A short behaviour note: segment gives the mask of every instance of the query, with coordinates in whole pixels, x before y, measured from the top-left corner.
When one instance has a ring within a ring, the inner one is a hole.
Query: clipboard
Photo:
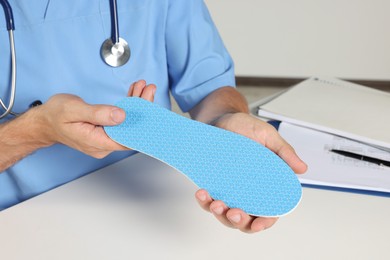
[[[282,120],[273,125],[278,129],[281,136],[294,147],[299,156],[309,165],[308,173],[298,176],[302,186],[340,191],[344,191],[384,196],[390,196],[390,169],[358,161],[335,154],[330,152],[331,149],[349,147],[361,153],[378,156],[384,160],[390,160],[390,144],[377,143],[373,144],[366,138],[355,140],[353,139],[354,135],[347,134],[343,136],[343,132],[338,130],[331,129],[330,131],[326,128],[307,123],[301,118],[292,118],[288,117],[291,107],[291,103],[286,102],[286,96],[290,96],[292,90],[303,85],[306,89],[314,85],[318,87],[319,81],[322,88],[331,84],[332,91],[338,91],[335,87],[341,85],[341,88],[345,87],[355,89],[357,86],[360,97],[365,93],[369,96],[383,94],[385,100],[389,99],[389,102],[384,106],[390,105],[390,94],[336,79],[310,78],[286,90],[269,97],[260,100],[251,104],[250,109],[251,113],[264,120]],[[280,114],[273,111],[270,113],[264,113],[264,111],[269,112],[270,104],[278,102],[283,99],[289,109],[284,109],[285,114]],[[295,100],[295,102],[304,102],[301,100]],[[346,89],[341,89],[342,93]],[[363,140],[369,143],[361,142]]]
[[[311,78],[296,85],[269,101],[260,105],[257,115],[263,117],[291,123],[355,140],[390,151],[390,116],[383,116],[383,113],[390,112],[390,93],[370,88],[338,79],[330,78]]]

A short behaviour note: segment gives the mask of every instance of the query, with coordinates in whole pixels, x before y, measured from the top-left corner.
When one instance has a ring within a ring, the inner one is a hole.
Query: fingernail
[[[198,199],[203,202],[206,201],[206,195],[204,194],[200,194],[199,196],[198,194]]]
[[[136,82],[139,84],[143,84],[141,85],[146,86],[146,81],[144,80],[140,80]]]
[[[221,207],[217,207],[212,209],[211,209],[213,213],[218,214],[216,215],[221,215],[223,212],[223,208]]]
[[[237,215],[234,215],[230,217],[229,216],[229,220],[235,223],[239,223],[241,219],[241,215],[239,214],[235,214]]]
[[[119,123],[123,122],[124,118],[125,118],[125,114],[123,110],[119,109],[113,109],[111,112],[111,118],[115,123]]]
[[[260,227],[262,228],[259,228],[258,232],[264,231],[266,228],[264,227]]]

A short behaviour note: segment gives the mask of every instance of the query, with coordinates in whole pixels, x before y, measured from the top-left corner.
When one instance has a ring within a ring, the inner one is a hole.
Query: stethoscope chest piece
[[[128,43],[123,39],[121,37],[117,43],[113,43],[112,39],[108,37],[108,39],[104,41],[101,47],[101,55],[104,61],[109,65],[113,67],[119,67],[127,63],[130,58],[131,52]]]

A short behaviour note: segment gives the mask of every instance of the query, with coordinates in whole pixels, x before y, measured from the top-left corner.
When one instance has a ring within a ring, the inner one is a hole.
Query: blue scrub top
[[[111,68],[103,62],[100,56],[101,43],[110,36],[110,12],[108,0],[10,0],[15,19],[15,39],[17,55],[17,93],[14,111],[25,111],[33,101],[38,100],[44,102],[57,93],[70,93],[80,96],[87,102],[93,104],[113,104],[126,95],[130,84],[140,79],[157,85],[155,102],[166,108],[170,108],[169,91],[174,96],[183,111],[189,110],[211,92],[221,87],[235,85],[233,63],[218,33],[202,0],[118,0],[118,12],[121,37],[127,40],[131,49],[131,58],[127,64],[118,68]],[[63,145],[58,144],[48,148],[41,149],[28,156],[0,175],[0,210],[8,207],[131,155],[131,152],[116,152],[101,160],[90,157]],[[0,10],[0,97],[8,97],[10,81],[10,61],[9,44],[3,14]]]

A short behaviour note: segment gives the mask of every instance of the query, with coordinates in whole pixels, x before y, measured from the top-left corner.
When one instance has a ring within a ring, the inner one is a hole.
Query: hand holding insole
[[[222,200],[229,208],[239,208],[252,216],[275,217],[284,215],[292,211],[300,201],[302,193],[300,182],[288,165],[274,153],[262,145],[244,136],[183,117],[144,99],[133,97],[128,97],[115,104],[126,112],[126,120],[118,126],[105,127],[106,133],[115,141],[127,147],[156,158],[173,167],[185,175],[201,188],[206,189],[214,200]]]

